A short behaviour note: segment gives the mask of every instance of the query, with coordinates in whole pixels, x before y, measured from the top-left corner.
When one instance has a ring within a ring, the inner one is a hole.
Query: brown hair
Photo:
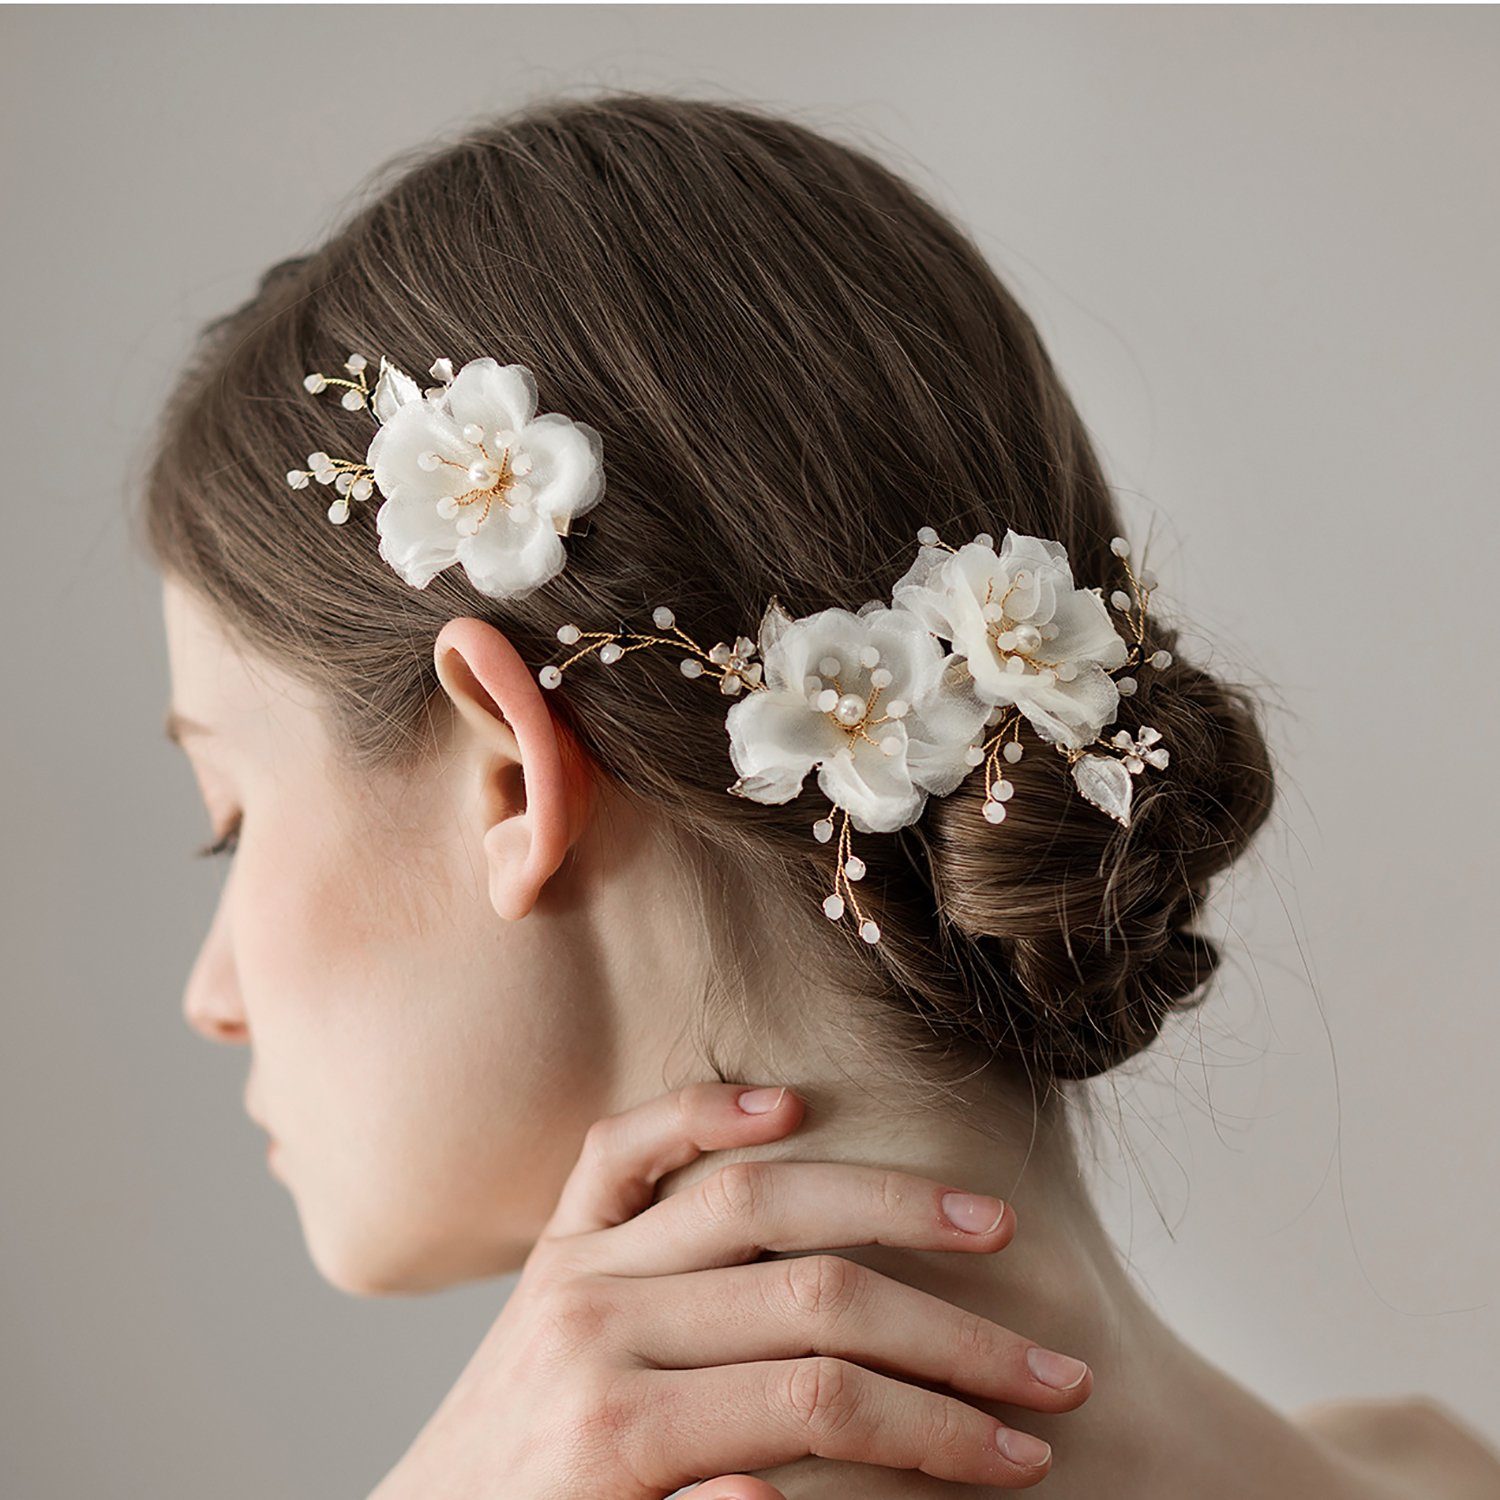
[[[536,665],[555,658],[559,625],[642,630],[661,602],[703,643],[751,633],[773,593],[795,615],[890,594],[925,523],[953,542],[1010,528],[1063,542],[1080,585],[1119,586],[1110,539],[1123,530],[1090,440],[1030,321],[967,237],[908,184],[864,152],[750,107],[619,91],[600,98],[536,103],[392,165],[389,181],[315,252],[273,266],[249,302],[208,327],[165,411],[144,492],[147,539],[161,567],[207,599],[231,632],[325,692],[338,731],[361,765],[411,766],[433,737],[432,638],[456,614],[490,620]],[[1221,955],[1193,926],[1211,879],[1240,854],[1271,810],[1273,773],[1252,697],[1183,660],[1144,674],[1113,727],[1157,726],[1172,756],[1169,770],[1136,777],[1133,825],[1123,829],[1074,791],[1063,757],[1035,748],[1007,772],[1018,788],[1002,826],[983,820],[978,772],[902,831],[860,841],[869,870],[860,897],[883,931],[873,946],[817,910],[832,885],[832,850],[810,838],[812,792],[775,808],[730,796],[724,697],[684,678],[660,649],[611,668],[581,662],[548,700],[600,773],[652,806],[672,832],[811,916],[796,937],[917,1049],[965,1064],[1016,1066],[1042,1082],[1095,1075],[1150,1043],[1170,1012],[1200,999]],[[566,570],[520,603],[478,596],[455,567],[414,591],[377,556],[372,503],[332,526],[325,489],[291,490],[283,476],[313,450],[361,456],[371,417],[302,390],[306,372],[334,369],[351,350],[386,356],[420,377],[437,355],[519,362],[536,372],[541,406],[586,421],[603,435],[607,493],[569,537]],[[1177,643],[1153,616],[1146,650]]]

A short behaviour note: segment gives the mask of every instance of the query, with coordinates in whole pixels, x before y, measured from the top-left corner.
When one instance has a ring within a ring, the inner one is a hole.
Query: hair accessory
[[[354,352],[344,363],[348,378],[311,372],[302,383],[313,394],[341,386],[341,404],[350,411],[369,407],[379,424],[363,460],[333,458],[321,451],[308,455],[308,470],[291,469],[286,477],[292,488],[331,483],[338,495],[326,514],[337,525],[349,519],[351,501],[367,501],[377,488],[385,498],[376,515],[380,554],[410,586],[424,589],[435,575],[457,561],[476,590],[493,598],[520,598],[561,571],[567,558],[561,541],[573,519],[596,503],[603,495],[602,439],[595,428],[557,413],[537,414],[537,384],[530,370],[519,364],[501,365],[489,357],[468,361],[455,376],[451,360],[437,359],[428,372],[440,383],[426,389],[382,356],[375,388],[367,385],[368,358]]]
[[[921,528],[917,558],[893,589],[892,602],[870,599],[854,611],[836,607],[794,619],[773,596],[760,621],[757,642],[743,635],[705,650],[678,626],[671,608],[656,607],[652,621],[662,634],[590,631],[565,623],[556,636],[577,651],[537,673],[542,686],[556,689],[566,668],[590,653],[609,666],[631,652],[660,644],[691,652],[679,662],[685,677],[718,677],[721,693],[739,698],[725,713],[730,759],[739,776],[727,791],[761,803],[783,804],[799,795],[812,768],[833,808],[811,826],[820,843],[838,838],[834,891],[823,900],[823,912],[836,922],[852,909],[862,939],[877,943],[880,928],[860,907],[853,888],[867,868],[850,850],[850,830],[890,833],[919,819],[929,796],[951,793],[980,763],[985,767],[984,817],[998,825],[1015,790],[1000,765],[1020,760],[1022,719],[1067,758],[1077,790],[1124,826],[1129,826],[1133,774],[1169,763],[1155,728],[1100,737],[1137,681],[1116,672],[1171,665],[1168,651],[1144,652],[1146,609],[1155,578],[1130,568],[1126,538],[1114,537],[1110,548],[1122,561],[1131,593],[1115,589],[1109,601],[1125,618],[1134,643],[1120,637],[1098,588],[1076,588],[1062,544],[1008,531],[998,553],[986,532],[957,550],[941,543],[932,527]]]

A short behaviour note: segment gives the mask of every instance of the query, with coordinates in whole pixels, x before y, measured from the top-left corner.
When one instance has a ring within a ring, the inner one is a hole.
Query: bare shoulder
[[[1446,1406],[1425,1396],[1324,1401],[1295,1413],[1298,1424],[1346,1453],[1351,1459],[1410,1489],[1411,1496],[1431,1500],[1500,1500],[1500,1453]]]

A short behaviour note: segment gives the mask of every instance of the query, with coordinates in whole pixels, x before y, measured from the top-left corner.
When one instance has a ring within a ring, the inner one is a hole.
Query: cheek
[[[586,973],[591,944],[569,940],[567,915],[508,922],[495,915],[484,893],[435,864],[417,870],[404,847],[350,849],[334,837],[306,839],[297,863],[271,855],[260,870],[249,859],[237,872],[236,932],[243,935],[242,974],[264,1108],[280,1143],[276,1170],[296,1199],[313,1257],[327,1279],[351,1291],[409,1290],[517,1268],[550,1212],[584,1130],[603,1108],[610,1073],[601,1014],[584,998],[599,992]]]

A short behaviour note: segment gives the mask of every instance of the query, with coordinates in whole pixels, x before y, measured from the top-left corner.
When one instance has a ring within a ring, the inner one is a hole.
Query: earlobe
[[[501,631],[483,621],[466,617],[448,621],[433,645],[435,669],[446,693],[486,747],[486,776],[505,777],[509,758],[512,776],[518,763],[524,794],[522,806],[513,798],[483,798],[483,805],[497,809],[483,836],[491,901],[498,914],[514,921],[527,915],[586,823],[591,787],[580,752],[565,728],[554,719],[536,677]]]

